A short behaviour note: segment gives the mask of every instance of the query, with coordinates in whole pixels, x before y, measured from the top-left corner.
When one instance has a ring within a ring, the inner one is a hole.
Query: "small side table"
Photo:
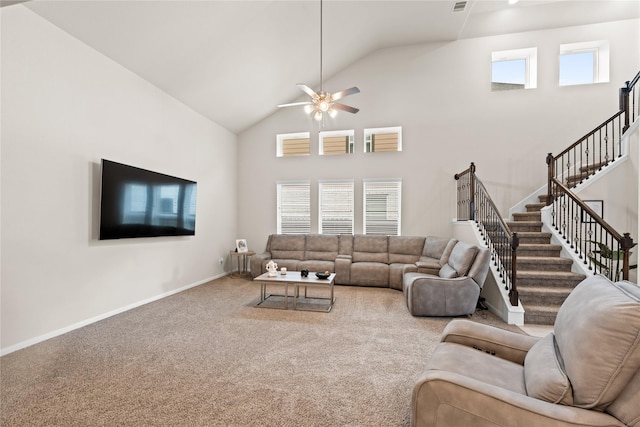
[[[241,277],[245,276],[249,274],[248,269],[248,257],[255,255],[255,251],[248,251],[242,252],[230,251],[230,257],[236,259],[237,267],[237,274],[232,273],[229,277]],[[233,268],[233,261],[232,266]]]

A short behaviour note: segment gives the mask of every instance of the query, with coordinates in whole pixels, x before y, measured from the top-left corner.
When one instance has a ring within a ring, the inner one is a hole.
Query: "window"
[[[491,85],[492,91],[501,91],[519,89],[529,89],[537,87],[537,48],[528,48],[506,51],[492,52],[492,76]]]
[[[354,130],[347,130],[343,131],[328,131],[320,132],[319,137],[319,154],[321,155],[342,154],[353,153],[354,141]]]
[[[364,210],[363,233],[367,235],[401,235],[401,179],[389,179],[387,180],[365,180],[363,189],[364,197]]]
[[[365,141],[364,152],[379,152],[402,151],[402,127],[388,127],[386,128],[364,129],[364,139]]]
[[[319,225],[318,229],[320,234],[353,234],[354,214],[354,183],[351,179],[347,181],[323,181],[319,182]]]
[[[306,234],[310,233],[310,183],[306,181],[277,182],[277,234]]]
[[[563,86],[609,82],[609,43],[606,41],[595,41],[560,45],[559,70],[559,85]]]
[[[276,156],[279,157],[309,155],[310,153],[310,133],[307,132],[300,133],[278,134],[277,139]]]

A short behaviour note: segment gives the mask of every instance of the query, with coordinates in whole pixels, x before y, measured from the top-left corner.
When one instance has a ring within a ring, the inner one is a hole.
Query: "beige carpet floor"
[[[5,356],[0,359],[1,426],[408,426],[412,386],[422,371],[442,330],[451,318],[416,318],[409,314],[401,292],[385,289],[336,286],[336,305],[330,313],[275,310],[254,307],[259,295],[259,286],[249,280],[223,278],[129,311]],[[470,319],[518,331],[487,312],[478,312]]]

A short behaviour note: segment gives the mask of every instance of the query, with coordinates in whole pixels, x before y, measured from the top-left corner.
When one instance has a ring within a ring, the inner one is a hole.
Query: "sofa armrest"
[[[488,384],[460,374],[441,370],[427,370],[415,384],[412,395],[411,425],[415,427],[430,427],[470,425],[497,426],[525,425],[529,427],[568,427],[585,426],[602,427],[625,426],[621,422],[609,414],[592,410],[550,403],[494,385]]]
[[[514,332],[462,319],[454,319],[444,329],[441,336],[441,341],[460,344],[475,348],[496,356],[522,365],[528,351],[540,338]]]
[[[352,259],[351,255],[341,255],[336,256],[335,263],[335,270],[336,276],[334,280],[336,284],[350,284],[350,275],[351,269]]]
[[[250,257],[250,270],[252,278],[256,278],[267,271],[263,271],[263,266],[265,261],[271,260],[271,252],[262,252],[264,253],[254,255]]]

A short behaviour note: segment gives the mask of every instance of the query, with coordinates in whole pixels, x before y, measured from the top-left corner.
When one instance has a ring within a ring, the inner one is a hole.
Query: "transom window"
[[[277,182],[277,234],[306,234],[310,233],[311,225],[310,196],[310,185],[309,181],[287,181],[287,182]]]
[[[609,43],[606,41],[596,41],[592,42],[586,42],[560,45],[559,70],[559,85],[564,86],[599,83],[609,81]]]
[[[364,205],[363,233],[367,235],[401,235],[401,189],[402,183],[401,179],[368,179],[363,181]]]
[[[277,137],[276,156],[279,157],[310,155],[310,132],[302,132],[300,133],[278,134]]]
[[[492,52],[492,76],[491,85],[492,91],[501,91],[519,89],[529,89],[537,87],[537,48],[526,48],[513,50]]]
[[[343,130],[341,131],[324,131],[319,133],[319,154],[321,155],[344,154],[353,153],[354,145],[354,130]]]
[[[365,142],[364,147],[364,152],[379,152],[402,151],[402,127],[388,127],[384,128],[364,129],[364,138]]]
[[[321,181],[318,183],[319,189],[319,219],[318,232],[321,234],[353,234],[354,226],[354,180],[340,181]]]

